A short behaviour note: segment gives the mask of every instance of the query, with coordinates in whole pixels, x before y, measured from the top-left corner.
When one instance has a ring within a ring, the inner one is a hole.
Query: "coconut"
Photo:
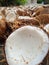
[[[48,24],[47,25],[46,24],[44,28],[48,33],[49,35],[49,24]]]
[[[0,15],[0,37],[3,37],[4,34],[6,29],[6,23],[5,18],[1,13]]]
[[[16,19],[16,15],[14,11],[13,13],[12,11],[8,14],[7,14],[6,18],[7,22],[12,22]]]
[[[16,30],[10,35],[6,41],[5,46],[5,53],[7,61],[8,64],[11,65],[37,65],[41,63],[47,54],[48,52],[48,37],[46,33],[41,29],[37,27],[33,26],[24,26]]]
[[[17,14],[16,9],[17,11],[16,7],[9,7],[11,8],[7,7],[9,8],[5,9],[5,13],[7,22],[15,22],[13,21],[17,18]]]

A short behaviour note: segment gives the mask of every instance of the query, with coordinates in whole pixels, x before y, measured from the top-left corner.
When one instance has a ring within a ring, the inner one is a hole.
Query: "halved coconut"
[[[24,26],[20,28],[15,31],[10,35],[6,41],[5,48],[5,52],[7,61],[9,65],[36,65],[40,64],[45,57],[48,52],[48,37],[46,33],[41,29],[33,26],[34,27],[30,26]]]
[[[47,25],[46,24],[44,28],[49,34],[49,24],[48,24]]]

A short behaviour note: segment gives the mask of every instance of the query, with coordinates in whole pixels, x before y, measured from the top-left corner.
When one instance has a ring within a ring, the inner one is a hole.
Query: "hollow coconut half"
[[[46,33],[41,29],[37,27],[33,26],[24,26],[20,28],[15,31],[10,35],[6,41],[5,47],[5,51],[7,62],[9,65],[37,65],[41,63],[47,54],[48,52],[48,37]]]

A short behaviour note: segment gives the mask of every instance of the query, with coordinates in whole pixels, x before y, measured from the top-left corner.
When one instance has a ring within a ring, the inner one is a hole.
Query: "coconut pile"
[[[0,52],[1,50],[0,57],[0,64],[3,65],[49,65],[49,5],[45,5],[41,6],[37,6],[39,7],[35,6],[22,6],[8,7],[0,7]]]

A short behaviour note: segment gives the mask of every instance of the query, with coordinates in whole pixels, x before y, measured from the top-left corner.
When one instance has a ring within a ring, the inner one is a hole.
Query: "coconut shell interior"
[[[6,60],[5,50],[4,49],[5,48],[5,42],[8,37],[13,31],[23,26],[26,26],[26,25],[36,26],[42,28],[43,30],[44,26],[49,23],[49,6],[42,6],[38,8],[36,6],[35,8],[34,7],[29,9],[29,8],[26,9],[24,8],[24,11],[20,11],[19,10],[17,11],[19,15],[19,17],[21,15],[21,16],[29,16],[32,17],[33,19],[30,20],[22,20],[21,19],[19,20],[19,19],[17,19],[14,22],[11,23],[11,22],[6,22],[6,29],[2,37],[0,37],[0,65],[8,65],[7,61]],[[38,65],[49,65],[49,51],[46,57],[44,59],[43,62],[41,62],[41,64]],[[6,14],[5,13],[6,13],[5,10],[7,9],[7,7],[4,8],[3,9],[1,8],[2,10],[1,10],[1,13],[6,17]],[[20,8],[23,9],[23,7],[16,7],[16,8]],[[36,13],[33,17],[32,15],[35,13]],[[49,34],[46,32],[48,35],[49,36]],[[27,13],[28,11],[29,13]],[[26,12],[24,13],[24,12]],[[45,20],[47,20],[45,21]],[[9,7],[10,8],[10,7]],[[34,9],[33,8],[34,8]]]

